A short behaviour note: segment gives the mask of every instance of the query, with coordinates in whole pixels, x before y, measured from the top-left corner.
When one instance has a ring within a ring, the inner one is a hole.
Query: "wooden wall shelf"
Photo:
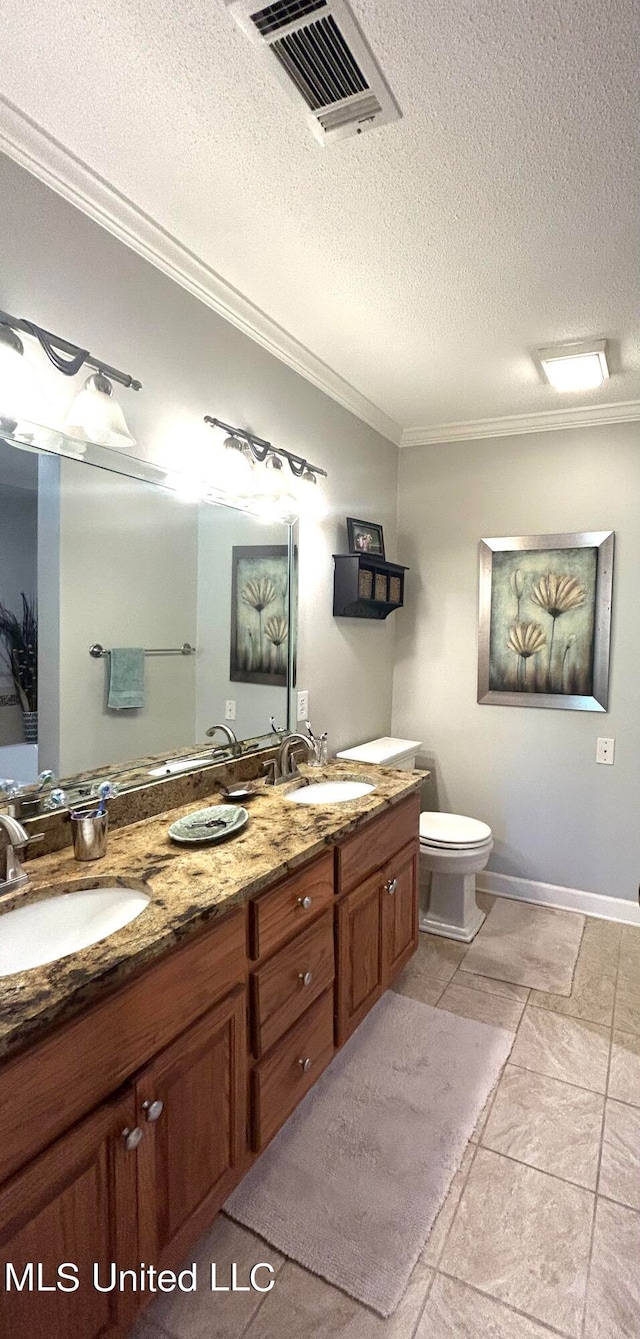
[[[335,554],[333,617],[364,618],[382,620],[404,604],[404,575],[408,568],[385,560],[372,554],[360,553],[347,555]]]

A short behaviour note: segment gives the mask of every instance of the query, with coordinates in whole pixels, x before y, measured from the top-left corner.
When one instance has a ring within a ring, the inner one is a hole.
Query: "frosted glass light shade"
[[[591,341],[591,342],[546,348],[538,351],[538,356],[546,379],[557,391],[574,391],[598,388],[609,376],[605,341]]]
[[[313,518],[319,520],[327,516],[328,512],[328,505],[324,493],[313,472],[306,469],[302,476],[296,480],[296,498],[300,516]]]
[[[22,342],[10,327],[0,325],[0,424],[5,432],[19,431],[22,424],[28,432],[29,425],[47,425],[50,414],[45,399],[39,387],[36,374],[24,354]]]
[[[65,433],[73,437],[83,438],[94,443],[118,450],[127,450],[136,445],[136,441],[129,431],[121,407],[113,396],[111,384],[106,377],[99,374],[90,376],[87,380],[84,388],[75,398],[69,410],[63,426]]]
[[[255,487],[251,502],[251,511],[266,521],[277,521],[292,522],[298,517],[299,507],[294,493],[292,476],[290,471],[276,455],[270,455],[264,463],[255,467]]]
[[[232,437],[227,437],[216,457],[215,472],[211,481],[224,492],[232,496],[241,497],[250,496],[254,490],[253,467],[240,442]]]

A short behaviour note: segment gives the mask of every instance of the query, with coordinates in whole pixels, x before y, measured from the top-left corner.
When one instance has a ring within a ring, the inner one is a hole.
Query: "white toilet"
[[[473,940],[486,917],[476,903],[476,874],[486,866],[493,847],[491,827],[481,821],[449,813],[423,812],[420,816],[420,875],[421,891],[420,930],[468,943]],[[430,891],[427,891],[425,873],[431,876]]]
[[[468,943],[472,941],[486,917],[476,903],[475,875],[487,865],[493,845],[491,827],[480,821],[448,813],[424,812],[420,815],[420,930]],[[419,741],[383,737],[337,753],[337,758],[410,770],[416,767],[416,755],[421,746]]]

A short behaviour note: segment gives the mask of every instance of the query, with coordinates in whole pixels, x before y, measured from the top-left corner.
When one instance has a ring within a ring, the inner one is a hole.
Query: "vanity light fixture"
[[[537,357],[546,379],[557,391],[573,391],[597,388],[609,377],[605,340],[590,340],[584,342],[553,346],[537,350]]]
[[[20,335],[24,333],[36,339],[56,370],[69,377],[75,376],[84,367],[93,371],[84,388],[75,399],[68,414],[63,430],[71,436],[78,437],[117,449],[125,449],[136,444],[127,427],[121,408],[113,398],[113,382],[134,390],[141,390],[141,382],[93,357],[89,352],[28,320],[14,317],[0,310],[0,424],[7,433],[24,429],[27,434],[31,423],[37,423],[45,429],[52,426],[46,422],[47,413],[34,374],[30,377],[24,357],[24,346]],[[15,388],[10,385],[11,370],[16,377]]]
[[[243,429],[236,428],[214,417],[205,416],[205,423],[228,434],[223,444],[225,451],[241,451],[245,459],[259,466],[264,466],[264,470],[254,468],[247,478],[240,480],[238,486],[233,485],[231,490],[251,501],[251,508],[260,514],[291,522],[301,514],[323,516],[328,510],[317,476],[328,477],[325,470],[282,448],[274,447],[271,442]],[[286,460],[292,477],[288,481],[283,464]],[[222,487],[227,487],[226,470],[223,465]]]
[[[15,330],[10,325],[0,324],[0,431],[13,434],[21,423],[32,425],[45,423],[48,416],[48,411],[33,368],[24,353],[24,344]]]

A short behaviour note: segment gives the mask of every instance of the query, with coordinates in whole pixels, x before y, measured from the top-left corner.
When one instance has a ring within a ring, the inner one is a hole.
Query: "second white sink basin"
[[[300,787],[286,795],[284,799],[298,804],[319,805],[323,804],[327,805],[340,803],[361,798],[375,790],[375,786],[369,782],[343,779],[339,780],[316,783]]]
[[[154,777],[170,776],[188,771],[211,761],[208,757],[189,757],[185,758],[170,760],[158,765],[148,771],[148,775]]]
[[[0,978],[53,962],[106,938],[133,920],[145,910],[151,898],[144,892],[128,887],[115,885],[55,895],[0,915]]]

